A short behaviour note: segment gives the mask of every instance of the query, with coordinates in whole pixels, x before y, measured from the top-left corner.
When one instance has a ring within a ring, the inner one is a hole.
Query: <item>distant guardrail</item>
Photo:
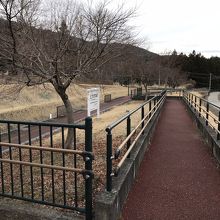
[[[220,106],[218,106],[213,103],[190,92],[184,91],[183,96],[184,99],[189,106],[197,113],[199,117],[205,121],[206,126],[208,126],[212,128],[216,133],[216,136],[217,140],[220,140]]]

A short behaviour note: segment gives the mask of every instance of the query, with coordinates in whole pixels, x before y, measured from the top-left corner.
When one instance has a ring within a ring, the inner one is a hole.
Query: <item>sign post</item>
[[[87,90],[87,114],[89,118],[91,116],[91,112],[97,110],[97,118],[101,117],[100,116],[100,89],[98,88],[92,88]]]

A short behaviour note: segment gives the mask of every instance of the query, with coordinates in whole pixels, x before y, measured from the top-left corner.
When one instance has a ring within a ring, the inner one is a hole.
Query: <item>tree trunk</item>
[[[148,89],[147,84],[143,83],[145,84],[143,84],[146,92],[145,96],[145,100],[148,100]]]
[[[73,108],[71,103],[69,99],[67,94],[61,94],[59,93],[60,96],[64,104],[66,111],[67,120],[68,124],[72,124],[74,123],[73,112]],[[68,149],[72,149],[73,147],[74,131],[74,129],[72,128],[68,128],[68,131],[65,143],[65,148]]]

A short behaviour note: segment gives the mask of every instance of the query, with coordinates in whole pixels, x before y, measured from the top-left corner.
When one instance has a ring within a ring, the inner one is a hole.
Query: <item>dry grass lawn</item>
[[[0,110],[0,119],[17,120],[26,120],[24,121],[33,120],[45,120],[49,118],[50,112],[55,118],[56,114],[56,106],[63,105],[61,100],[54,90],[51,85],[48,84],[44,86],[41,85],[33,87],[26,87],[19,91],[19,85],[0,85],[0,103],[1,101]],[[101,87],[101,100],[103,100],[105,94],[111,94],[112,99],[123,96],[127,96],[127,87],[123,87],[118,85],[105,85],[83,84],[74,84],[69,87],[68,92],[69,97],[73,105],[74,109],[81,109],[86,108],[87,101],[87,96],[86,89],[94,87]]]
[[[192,95],[193,94],[199,97],[203,98],[208,95],[208,90],[202,90],[198,91],[194,90],[196,91],[192,91]]]

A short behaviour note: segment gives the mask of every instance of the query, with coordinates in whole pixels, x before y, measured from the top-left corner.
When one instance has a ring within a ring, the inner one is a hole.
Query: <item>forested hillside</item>
[[[201,53],[192,52],[188,56],[182,53],[178,54],[174,49],[173,53],[161,56],[158,55],[140,47],[133,45],[128,45],[120,43],[112,43],[111,47],[118,53],[111,59],[99,68],[84,77],[79,77],[78,80],[85,82],[92,82],[112,83],[116,81],[122,84],[127,84],[133,81],[141,83],[146,87],[153,84],[166,84],[172,87],[175,87],[188,80],[193,80],[196,87],[208,87],[211,76],[211,88],[216,89],[220,88],[220,57],[205,58]],[[36,36],[42,35],[42,38],[46,38],[50,41],[57,38],[57,34],[49,30],[41,30],[35,29]],[[11,71],[11,63],[0,56],[0,74],[9,71],[9,75],[13,76],[14,75]],[[7,31],[7,21],[3,19],[0,19],[0,28],[1,32]],[[18,71],[15,75],[19,74]]]
[[[220,58],[218,57],[212,57],[208,58],[204,57],[201,53],[196,53],[196,51],[192,51],[187,57],[185,54],[181,53],[179,55],[174,51],[172,55],[176,57],[176,65],[181,67],[182,71],[186,72],[188,74],[188,78],[194,80],[196,83],[196,87],[209,87],[209,82],[211,79],[211,89],[215,90],[220,88]]]

